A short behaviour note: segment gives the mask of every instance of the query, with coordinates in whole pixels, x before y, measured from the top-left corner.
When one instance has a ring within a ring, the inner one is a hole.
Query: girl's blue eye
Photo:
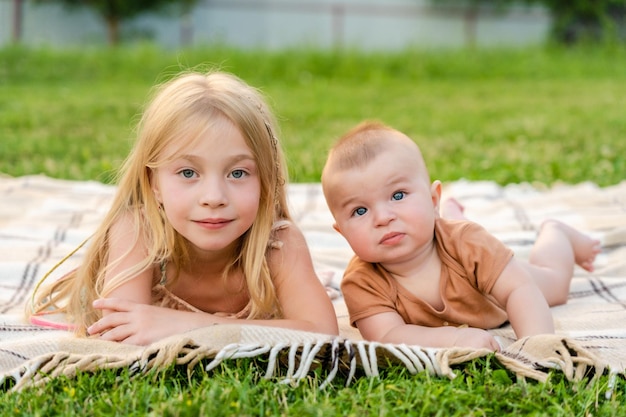
[[[405,194],[405,193],[401,191],[397,191],[399,192],[395,192],[392,196],[392,199],[397,201],[398,200],[402,200],[404,198]]]
[[[363,207],[359,207],[353,211],[353,215],[357,216],[361,216],[365,214],[367,211],[367,209]]]
[[[192,178],[195,174],[195,172],[191,169],[184,169],[180,171],[180,174],[185,178]]]
[[[242,169],[239,169],[232,171],[231,174],[232,177],[237,179],[241,178],[245,175],[245,171],[241,170]]]

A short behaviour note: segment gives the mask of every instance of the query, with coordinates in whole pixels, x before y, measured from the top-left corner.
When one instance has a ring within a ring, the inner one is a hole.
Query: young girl
[[[311,258],[303,235],[291,221],[286,202],[286,170],[272,115],[261,94],[238,78],[227,73],[213,72],[208,74],[185,73],[163,85],[147,108],[139,124],[138,140],[122,168],[116,194],[109,212],[89,243],[84,262],[80,267],[43,290],[35,291],[31,317],[37,322],[40,314],[64,313],[79,335],[89,335],[106,340],[135,344],[146,344],[170,335],[213,324],[244,322],[283,327],[337,335],[338,329],[333,307],[314,271]]]

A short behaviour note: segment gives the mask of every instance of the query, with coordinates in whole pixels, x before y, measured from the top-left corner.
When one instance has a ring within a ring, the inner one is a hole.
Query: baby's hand
[[[457,328],[457,336],[454,342],[454,346],[462,347],[485,348],[496,352],[500,352],[500,346],[493,336],[488,332],[482,329],[466,327]]]

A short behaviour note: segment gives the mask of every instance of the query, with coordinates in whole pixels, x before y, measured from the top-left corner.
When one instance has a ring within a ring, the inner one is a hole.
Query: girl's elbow
[[[336,336],[339,335],[339,330],[338,325],[336,320],[330,320],[323,323],[314,323],[314,331],[318,333]]]

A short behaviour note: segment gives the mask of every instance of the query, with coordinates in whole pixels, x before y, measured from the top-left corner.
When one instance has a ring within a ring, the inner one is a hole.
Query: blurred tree
[[[626,0],[522,0],[528,3],[539,3],[545,5],[552,15],[552,23],[551,34],[554,39],[561,43],[570,44],[588,41],[595,42],[606,40],[626,40]]]
[[[57,1],[69,7],[75,7],[84,6],[92,9],[103,18],[107,27],[107,38],[109,45],[115,45],[119,43],[120,39],[120,26],[122,22],[146,12],[155,11],[171,10],[166,7],[179,5],[178,11],[182,14],[188,13],[197,0],[38,0],[41,2]]]
[[[472,37],[476,30],[476,23],[480,15],[495,11],[500,12],[509,6],[526,4],[530,5],[535,4],[543,5],[550,13],[552,18],[551,35],[558,43],[571,44],[585,41],[594,42],[606,40],[626,40],[626,0],[430,0],[436,6],[446,3],[459,7],[464,13],[466,28],[466,35],[472,45]]]

